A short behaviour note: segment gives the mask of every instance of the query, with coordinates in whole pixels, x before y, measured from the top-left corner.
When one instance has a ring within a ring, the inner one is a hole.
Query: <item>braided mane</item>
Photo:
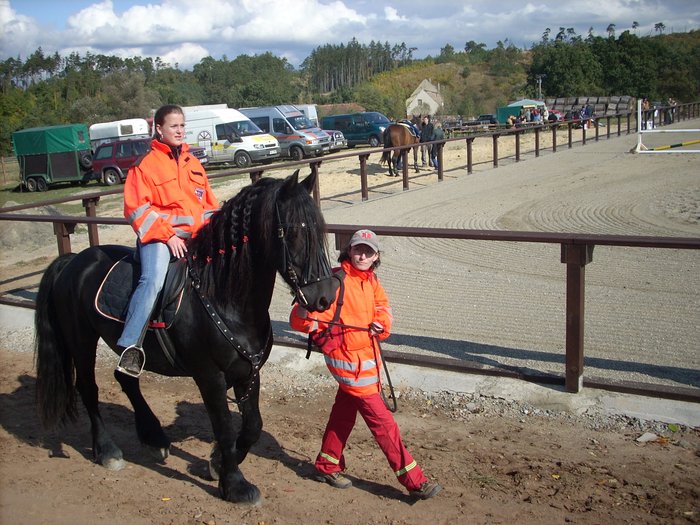
[[[303,255],[313,261],[325,243],[325,224],[319,210],[305,189],[299,184],[289,185],[289,179],[278,179],[264,177],[253,184],[245,187],[234,197],[225,202],[221,208],[188,244],[188,249],[193,256],[195,266],[200,274],[202,290],[205,294],[216,299],[221,304],[227,304],[235,297],[242,301],[248,297],[253,285],[254,259],[276,266],[281,256],[277,214],[279,210],[282,225],[307,223],[307,235],[302,250],[306,251]]]

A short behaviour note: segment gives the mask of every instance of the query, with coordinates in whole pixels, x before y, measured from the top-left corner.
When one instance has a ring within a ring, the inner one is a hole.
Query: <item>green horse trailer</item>
[[[27,191],[46,191],[51,184],[66,182],[85,183],[93,179],[91,150],[88,129],[83,123],[62,125],[27,129],[15,132],[12,136],[14,150],[19,163],[21,183]]]

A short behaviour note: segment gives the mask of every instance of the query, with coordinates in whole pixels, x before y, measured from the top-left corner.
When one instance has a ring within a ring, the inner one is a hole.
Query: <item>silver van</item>
[[[305,157],[321,155],[330,151],[330,138],[328,134],[312,124],[302,111],[293,105],[279,105],[274,106],[247,108],[242,108],[238,110],[251,120],[262,130],[270,134],[277,139],[280,145],[281,155],[296,160],[301,160]]]

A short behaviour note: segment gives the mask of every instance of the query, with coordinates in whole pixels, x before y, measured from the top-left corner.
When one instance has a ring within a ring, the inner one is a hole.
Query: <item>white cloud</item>
[[[399,15],[398,11],[393,7],[388,6],[384,8],[384,13],[387,21],[392,22],[399,22],[397,21],[403,22],[408,21],[408,17]]]
[[[41,46],[45,53],[78,51],[125,56],[160,56],[165,62],[189,69],[204,56],[236,58],[240,54],[260,54],[269,51],[296,66],[318,46],[346,43],[354,37],[363,45],[371,41],[415,47],[414,57],[436,56],[447,43],[460,50],[466,41],[475,40],[490,48],[507,39],[516,46],[527,47],[538,41],[548,26],[555,35],[560,27],[574,27],[578,34],[586,35],[591,26],[597,35],[604,35],[608,24],[615,23],[617,35],[630,27],[635,20],[641,25],[636,33],[642,36],[654,33],[654,23],[663,22],[668,31],[686,31],[700,27],[700,4],[695,0],[605,0],[581,0],[573,1],[531,0],[525,3],[513,0],[376,0],[129,0],[126,10],[120,0],[97,0],[83,9],[53,20],[31,8],[40,0],[0,0],[0,58],[19,55],[24,58]],[[51,12],[52,0],[42,0],[43,11]],[[66,12],[70,12],[70,5],[54,0]]]

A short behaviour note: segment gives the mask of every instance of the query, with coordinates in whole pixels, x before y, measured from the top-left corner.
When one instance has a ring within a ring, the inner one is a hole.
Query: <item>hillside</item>
[[[432,60],[425,60],[377,75],[356,90],[357,100],[369,109],[373,109],[371,103],[364,102],[365,97],[375,91],[381,100],[390,101],[393,116],[405,114],[404,102],[424,79],[428,79],[435,85],[439,87],[445,102],[445,107],[441,114],[471,116],[481,113],[495,113],[496,108],[512,100],[527,94],[526,63],[514,64],[508,75],[495,75],[490,65],[484,62],[467,66],[454,62],[436,63]]]

